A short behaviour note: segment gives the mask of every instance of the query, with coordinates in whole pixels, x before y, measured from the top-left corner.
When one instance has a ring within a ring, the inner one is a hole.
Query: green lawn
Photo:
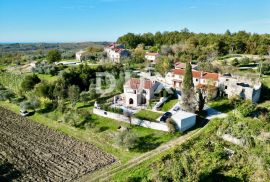
[[[270,76],[263,76],[261,79],[262,83],[267,87],[270,88]]]
[[[206,104],[211,107],[212,107],[212,108],[224,113],[227,113],[233,110],[234,108],[235,107],[231,105],[228,99],[217,99],[219,100],[211,101],[208,103]]]
[[[57,121],[59,116],[62,116],[57,112],[51,112],[46,114],[36,113],[32,116],[27,117],[32,120],[47,126],[50,128],[57,130],[69,136],[71,136],[85,142],[91,143],[105,151],[112,154],[116,157],[122,162],[125,162],[142,153],[153,149],[161,145],[161,144],[181,135],[179,134],[175,135],[165,132],[150,129],[137,126],[132,126],[132,129],[139,139],[135,147],[129,151],[123,148],[121,148],[115,145],[115,137],[118,133],[118,126],[129,126],[128,124],[114,120],[98,116],[93,114],[91,118],[88,122],[92,123],[91,127],[79,128],[72,127],[71,125],[61,122]],[[0,101],[0,105],[13,111],[17,113],[19,112],[19,106],[5,101]],[[90,110],[92,107],[87,107],[82,109]]]
[[[57,80],[58,78],[58,76],[53,76],[45,74],[37,74],[40,79],[43,80],[50,82],[53,82]]]
[[[178,99],[173,99],[171,100],[167,101],[169,102],[164,103],[161,109],[162,111],[166,112],[172,108],[176,103],[177,105]]]
[[[135,117],[139,118],[139,119],[151,121],[155,122],[157,118],[158,119],[162,114],[161,113],[155,112],[148,110],[142,110],[140,111],[136,113],[135,112]]]

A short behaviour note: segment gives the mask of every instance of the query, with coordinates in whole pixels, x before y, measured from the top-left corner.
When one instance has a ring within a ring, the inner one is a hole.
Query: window
[[[136,94],[136,90],[134,90],[134,94]]]
[[[225,90],[226,89],[229,87],[225,86]]]
[[[198,82],[198,79],[196,79],[196,82]]]
[[[229,79],[226,79],[226,81],[229,81]]]

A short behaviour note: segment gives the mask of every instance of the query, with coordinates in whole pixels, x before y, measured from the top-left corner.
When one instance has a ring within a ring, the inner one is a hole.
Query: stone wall
[[[164,131],[168,132],[169,130],[168,125],[167,127],[166,123],[151,122],[146,120],[141,120],[137,118],[132,118],[131,123],[131,124],[136,125],[143,126],[141,127],[149,128],[157,130]],[[98,109],[93,109],[93,113],[101,116],[104,117],[112,119],[123,122],[128,123],[129,123],[129,118],[121,114],[118,114]]]

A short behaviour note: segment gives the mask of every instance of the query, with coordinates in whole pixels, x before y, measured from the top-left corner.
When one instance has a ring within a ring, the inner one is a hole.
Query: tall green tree
[[[185,72],[183,80],[183,85],[182,89],[183,91],[187,91],[191,89],[194,89],[193,77],[192,72],[192,67],[190,63],[187,63],[186,66]]]
[[[36,84],[40,83],[41,81],[37,75],[33,74],[34,75],[28,75],[26,76],[21,84],[21,87],[23,91],[29,91],[33,89],[34,88]]]
[[[182,99],[181,105],[184,111],[195,113],[197,104],[196,101],[196,97],[194,89],[193,77],[192,72],[192,68],[190,63],[187,63],[186,66],[184,77],[182,85],[181,99]]]
[[[53,95],[54,85],[49,83],[45,81],[43,81],[41,82],[35,86],[35,93],[37,96],[44,97],[52,99],[53,97]]]
[[[155,69],[164,77],[169,70],[170,70],[172,65],[171,62],[168,57],[162,56],[164,57],[159,57],[159,58],[155,66]]]
[[[65,99],[66,97],[66,90],[65,83],[63,79],[58,80],[55,84],[54,90],[53,91],[53,95],[58,102],[60,99]]]
[[[204,96],[203,91],[204,90],[200,89],[198,91],[198,111],[201,112],[202,112],[206,101],[206,97]]]
[[[47,60],[51,63],[56,62],[61,60],[61,55],[59,51],[55,49],[51,49],[53,50],[49,50],[47,54]]]
[[[79,101],[80,97],[80,90],[78,86],[73,85],[69,87],[68,88],[68,98],[72,104],[73,107],[75,107],[76,103]]]

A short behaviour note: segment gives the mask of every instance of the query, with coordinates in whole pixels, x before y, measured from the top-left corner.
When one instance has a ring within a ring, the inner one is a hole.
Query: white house
[[[194,86],[203,85],[213,85],[217,87],[218,87],[219,83],[219,74],[217,73],[212,73],[200,71],[192,70],[193,80]],[[175,88],[180,90],[183,80],[185,72],[185,69],[174,69],[166,75],[165,79],[167,83]]]
[[[124,48],[124,45],[118,44],[112,43],[114,44],[111,44],[105,47],[104,50],[106,52],[107,56],[109,59],[110,60],[114,62],[120,62],[121,58],[124,58],[129,57],[129,51]]]
[[[142,105],[148,104],[149,102],[154,96],[155,91],[159,84],[159,82],[153,81],[146,79],[131,78],[131,79],[126,82],[124,86],[124,101],[126,106],[132,106],[136,107]]]
[[[145,59],[154,63],[155,63],[158,57],[160,57],[160,54],[158,53],[153,53],[147,52],[145,55]]]
[[[176,124],[178,130],[182,132],[183,132],[189,129],[195,125],[196,123],[196,114],[191,113],[183,111],[179,111],[171,117],[172,119]]]
[[[87,52],[82,50],[81,50],[77,52],[76,53],[76,60],[78,61],[82,61],[82,57],[83,53]]]

